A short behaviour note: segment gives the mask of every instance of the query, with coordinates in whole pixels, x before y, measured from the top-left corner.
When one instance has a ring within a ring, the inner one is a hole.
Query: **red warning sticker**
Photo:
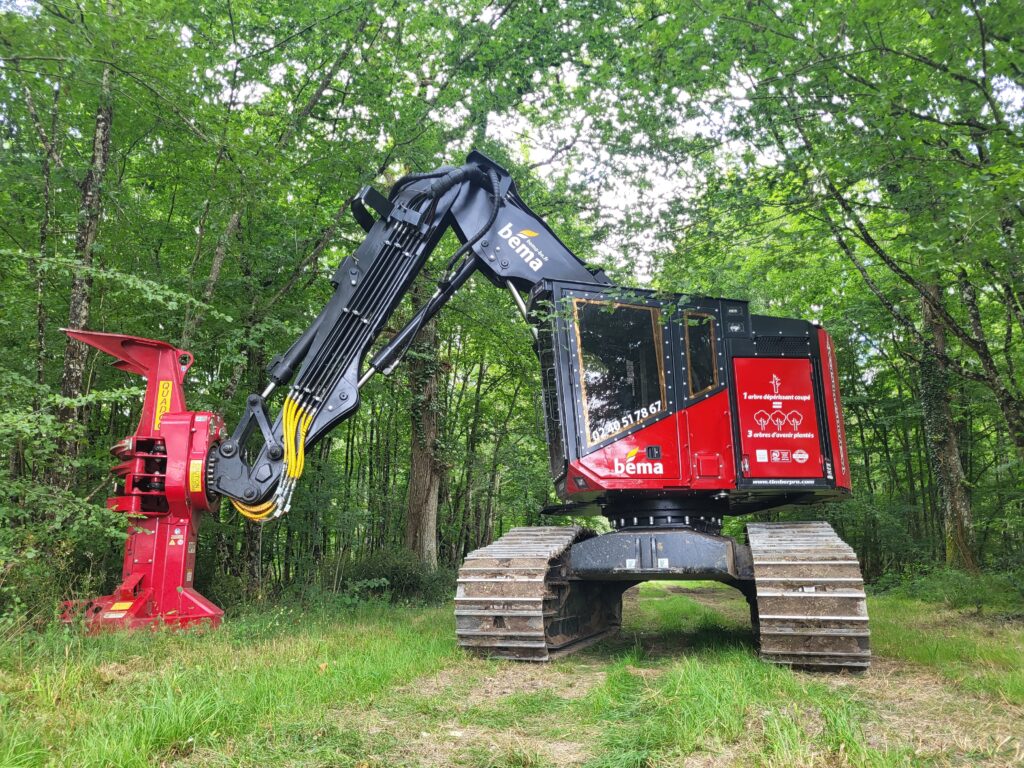
[[[822,465],[811,371],[811,361],[807,359],[758,358],[736,358],[734,362],[741,441],[743,475],[749,478],[822,478]]]

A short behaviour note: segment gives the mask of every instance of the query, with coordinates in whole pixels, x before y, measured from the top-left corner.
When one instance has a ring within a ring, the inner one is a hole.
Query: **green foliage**
[[[46,391],[30,384],[8,369],[0,367],[0,445],[17,447],[16,460],[0,463],[0,583],[0,619],[6,620],[9,629],[51,621],[59,610],[60,600],[81,596],[96,586],[102,576],[93,573],[93,564],[84,553],[99,550],[123,540],[122,518],[70,489],[66,481],[84,462],[68,456],[62,446],[77,437],[77,429],[57,420],[52,398],[46,398],[41,408],[35,405]],[[96,391],[80,401],[89,405],[121,401],[122,397]]]
[[[945,558],[944,479],[929,452],[925,401],[948,401],[973,514],[976,561],[998,572],[1024,559],[1024,472],[1020,426],[1024,280],[1021,259],[1022,123],[1017,117],[1022,66],[1011,4],[786,4],[556,3],[540,13],[530,4],[489,5],[478,0],[397,5],[273,2],[202,8],[172,0],[119,5],[87,0],[70,13],[58,3],[21,3],[0,12],[0,353],[0,613],[49,616],[56,597],[104,591],[116,580],[124,523],[102,510],[109,446],[134,429],[140,382],[89,355],[83,390],[60,397],[73,273],[88,282],[90,327],[184,343],[197,357],[188,381],[189,407],[221,411],[234,424],[247,393],[264,389],[264,365],[307,327],[332,290],[327,278],[363,236],[346,209],[354,190],[456,160],[474,146],[510,169],[525,198],[579,255],[604,265],[622,285],[749,299],[756,312],[821,320],[836,340],[855,490],[853,502],[779,513],[780,517],[825,516],[858,549],[868,579],[917,571]],[[411,432],[419,397],[403,368],[362,388],[362,411],[320,443],[288,517],[257,532],[226,507],[203,525],[197,580],[228,607],[276,593],[344,595],[352,565],[403,546]],[[512,302],[483,280],[471,280],[437,320],[438,403],[439,557],[446,575],[470,551],[515,525],[534,523],[551,496],[535,354]],[[76,242],[100,104],[110,97],[114,124],[91,264],[81,264]],[[922,369],[923,285],[934,286],[952,374],[947,387]],[[456,244],[448,236],[422,281],[428,293]],[[417,594],[445,592],[411,575]],[[389,326],[397,328],[411,311],[404,303]],[[58,415],[76,409],[73,427]]]
[[[404,549],[380,550],[351,565],[345,591],[353,595],[387,594],[394,600],[420,599],[429,602],[441,602],[449,600],[454,592],[455,574],[453,569],[443,568],[431,571],[413,553]]]
[[[971,574],[956,570],[938,569],[926,574],[914,574],[901,579],[894,576],[886,578],[874,586],[877,592],[898,597],[940,604],[953,609],[973,608],[997,614],[1024,616],[1024,583],[1019,572],[1014,574]]]

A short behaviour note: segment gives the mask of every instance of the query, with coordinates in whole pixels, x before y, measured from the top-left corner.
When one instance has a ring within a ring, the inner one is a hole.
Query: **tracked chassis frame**
[[[459,574],[455,613],[459,645],[491,657],[542,662],[578,650],[617,631],[621,625],[622,595],[627,588],[646,580],[714,579],[735,587],[747,596],[755,637],[762,659],[799,668],[864,670],[871,664],[864,588],[856,555],[825,522],[747,525],[748,545],[740,545],[731,538],[687,529],[635,529],[597,536],[578,526],[516,528],[492,544],[469,554]]]

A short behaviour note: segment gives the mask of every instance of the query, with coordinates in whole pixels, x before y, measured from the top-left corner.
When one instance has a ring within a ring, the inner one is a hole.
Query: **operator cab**
[[[849,473],[831,340],[823,329],[805,321],[750,315],[747,302],[545,280],[530,295],[530,311],[537,324],[551,474],[560,498],[572,505],[573,514],[606,514],[617,525],[708,523],[708,530],[718,527],[723,514],[742,514],[790,503],[808,503],[837,497],[849,491]]]

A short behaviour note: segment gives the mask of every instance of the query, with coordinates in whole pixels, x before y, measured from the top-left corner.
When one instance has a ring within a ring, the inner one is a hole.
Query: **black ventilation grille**
[[[808,357],[811,353],[811,340],[807,337],[764,336],[754,339],[757,356],[776,357]]]

